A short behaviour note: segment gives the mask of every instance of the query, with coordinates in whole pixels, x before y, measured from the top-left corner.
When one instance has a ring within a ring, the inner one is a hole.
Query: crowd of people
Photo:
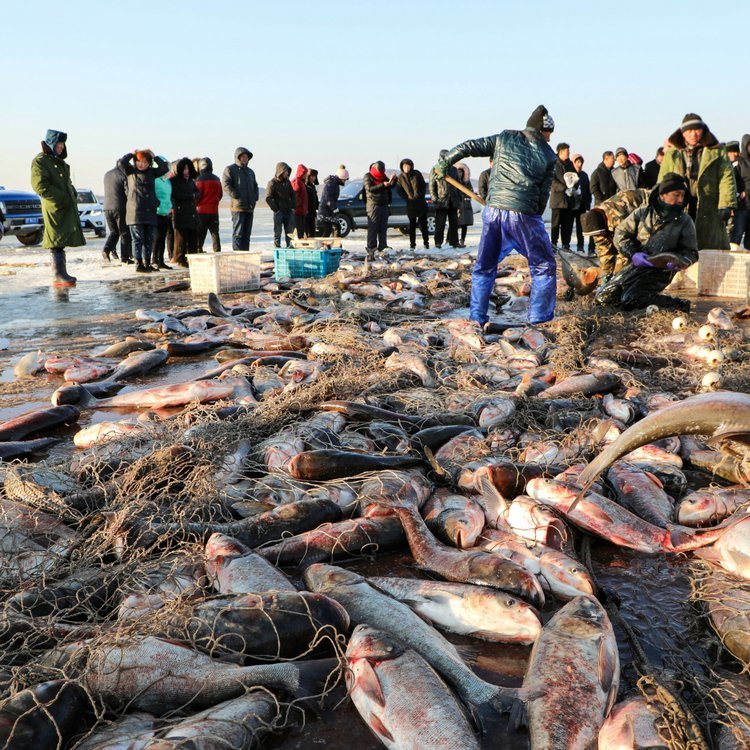
[[[699,249],[750,250],[747,186],[750,190],[750,134],[740,141],[719,142],[699,115],[689,112],[648,164],[624,147],[606,151],[589,178],[582,156],[565,143],[549,146],[555,123],[543,105],[534,110],[525,128],[465,142],[441,153],[427,180],[411,159],[401,159],[398,173],[388,174],[383,161],[373,162],[364,176],[362,193],[367,215],[367,255],[371,259],[387,248],[386,232],[394,189],[405,200],[411,249],[415,249],[419,231],[424,248],[429,248],[428,194],[435,212],[434,246],[464,247],[467,230],[473,221],[471,170],[461,160],[467,157],[489,157],[490,166],[479,175],[478,194],[485,206],[477,259],[473,272],[470,318],[484,326],[498,262],[514,249],[528,258],[532,283],[529,322],[542,324],[555,314],[556,251],[570,251],[575,228],[578,253],[597,255],[602,274],[596,301],[628,308],[641,307],[655,300],[665,306],[685,307],[685,302],[660,295],[676,271],[697,260]],[[219,204],[225,194],[231,199],[232,250],[248,251],[259,192],[249,149],[240,146],[219,179],[210,158],[169,160],[144,148],[124,155],[104,177],[104,210],[109,231],[102,254],[106,260],[119,259],[142,274],[170,268],[166,261],[185,268],[189,253],[201,252],[210,232],[213,252],[220,252]],[[273,214],[274,247],[289,246],[293,237],[336,236],[340,232],[336,214],[340,190],[350,177],[344,164],[326,178],[319,196],[318,171],[299,163],[293,175],[288,163],[279,161],[264,197]],[[72,285],[76,281],[66,270],[64,248],[84,244],[68,165],[65,133],[50,129],[32,166],[32,185],[42,199],[45,224],[44,245],[51,250],[55,285]],[[550,233],[546,232],[542,216],[548,204],[552,213]]]

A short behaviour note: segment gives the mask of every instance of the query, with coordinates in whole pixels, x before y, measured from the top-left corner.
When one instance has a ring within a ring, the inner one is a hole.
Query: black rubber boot
[[[65,253],[63,249],[52,249],[51,252],[53,275],[53,280],[52,285],[56,287],[70,287],[75,286],[77,279],[67,273],[66,264]]]

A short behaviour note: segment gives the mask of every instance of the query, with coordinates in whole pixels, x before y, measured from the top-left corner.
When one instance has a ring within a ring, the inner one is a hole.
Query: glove
[[[668,262],[664,267],[665,269],[670,271],[675,270],[676,267],[674,263],[670,262]]]
[[[433,168],[434,173],[440,178],[444,178],[447,171],[450,165],[444,159],[440,158],[437,163]]]
[[[718,211],[720,221],[725,225],[728,223],[732,215],[732,208],[719,208]]]
[[[641,252],[635,252],[631,257],[631,261],[633,265],[640,268],[649,267],[654,268],[653,264],[648,260],[648,254]]]

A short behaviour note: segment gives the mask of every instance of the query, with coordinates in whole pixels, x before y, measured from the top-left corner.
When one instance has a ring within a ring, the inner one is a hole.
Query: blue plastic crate
[[[314,277],[321,278],[338,270],[342,254],[342,248],[321,249],[301,248],[276,248],[274,251],[275,279]]]

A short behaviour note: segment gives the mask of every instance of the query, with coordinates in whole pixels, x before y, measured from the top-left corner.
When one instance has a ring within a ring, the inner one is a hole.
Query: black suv
[[[339,224],[341,237],[345,237],[353,230],[367,227],[367,219],[363,190],[363,179],[349,181],[341,190],[335,215]],[[398,193],[394,185],[392,189],[392,201],[390,205],[389,228],[397,228],[404,234],[408,232],[409,222],[406,211],[406,202]],[[427,194],[428,226],[429,233],[433,236],[435,229],[435,208],[428,192]]]

